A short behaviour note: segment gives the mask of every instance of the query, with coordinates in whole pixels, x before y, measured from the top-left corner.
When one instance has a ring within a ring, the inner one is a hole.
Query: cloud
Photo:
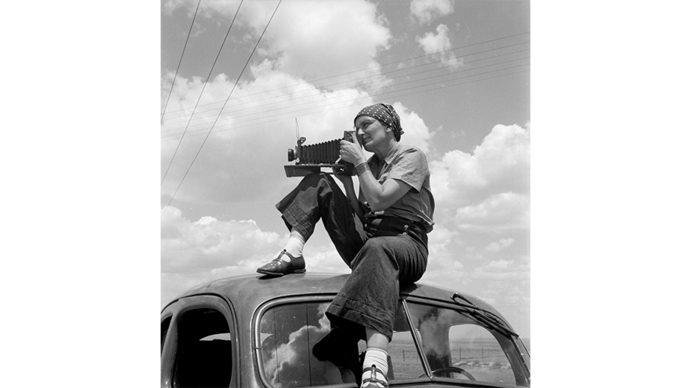
[[[476,205],[462,207],[457,210],[455,217],[455,225],[461,229],[467,229],[491,232],[497,232],[516,229],[525,229],[529,228],[529,196],[518,194],[508,192],[495,195]]]
[[[307,144],[340,138],[345,130],[352,129],[352,119],[361,108],[374,102],[368,94],[351,89],[332,91],[321,90],[273,68],[268,60],[251,68],[255,80],[238,83],[230,100],[227,95],[236,83],[222,74],[204,85],[199,78],[187,79],[178,75],[162,129],[161,152],[162,159],[161,174],[167,172],[162,189],[163,195],[173,195],[184,176],[184,183],[175,195],[176,200],[221,203],[229,201],[254,201],[263,200],[275,204],[295,183],[285,177],[283,166],[288,163],[285,149],[295,147],[295,118],[299,121],[300,135],[307,138]],[[415,145],[426,152],[432,136],[422,119],[399,102],[389,101],[400,115],[405,132],[404,143]],[[172,83],[172,73],[164,77],[164,83]],[[196,110],[194,108],[203,88],[203,94]],[[188,120],[193,111],[193,120]]]
[[[448,15],[454,12],[454,2],[451,0],[413,0],[410,5],[410,10],[413,20],[423,24],[427,24],[440,17]]]
[[[288,238],[273,205],[295,186],[298,180],[285,177],[286,149],[295,146],[295,117],[299,121],[300,133],[311,144],[340,137],[343,131],[352,128],[352,118],[364,106],[378,101],[392,104],[400,115],[405,132],[401,141],[426,151],[432,175],[431,181],[436,203],[436,227],[429,237],[429,266],[422,281],[484,296],[487,278],[519,282],[514,273],[524,273],[516,256],[529,229],[529,126],[499,124],[492,128],[466,128],[467,134],[492,130],[472,152],[453,150],[439,156],[433,146],[434,136],[423,119],[425,112],[412,110],[399,101],[379,101],[371,97],[389,80],[381,78],[377,58],[385,57],[394,42],[388,22],[371,1],[354,0],[344,1],[289,1],[281,4],[246,72],[237,83],[235,71],[217,75],[204,84],[204,78],[178,74],[162,127],[161,173],[165,172],[174,152],[176,157],[161,188],[163,205],[175,192],[175,201],[161,220],[163,301],[200,282],[236,274],[253,274],[258,266],[272,259]],[[451,48],[457,23],[438,19],[454,12],[453,1],[413,1],[410,6],[409,27],[429,26],[422,32],[405,31],[405,40],[451,65],[461,61],[445,51]],[[231,39],[239,53],[248,54],[275,8],[276,1],[243,2]],[[305,245],[308,272],[350,273],[323,231]],[[227,26],[239,4],[238,0],[202,2],[194,32],[208,34],[215,28]],[[197,0],[163,0],[163,13],[186,12],[191,20]],[[161,99],[165,102],[175,71],[166,68],[162,78]],[[240,208],[252,209],[249,216],[227,216]],[[443,140],[461,132],[446,125]],[[487,291],[490,297],[507,298],[511,293]],[[188,121],[203,87],[203,95],[192,121]],[[183,142],[178,142],[189,122]],[[181,187],[175,191],[191,165]],[[232,97],[224,104],[232,88]]]
[[[254,274],[257,268],[269,261],[282,249],[288,238],[288,232],[281,234],[263,231],[253,220],[235,220],[223,221],[207,215],[194,222],[184,217],[180,209],[171,206],[162,209],[161,230],[161,251],[162,301],[166,302],[187,289],[204,282],[235,275]],[[319,238],[314,238],[305,246],[304,254],[307,259],[308,272],[341,273],[351,273],[349,269],[330,242],[319,244]],[[316,233],[326,233],[320,230]]]
[[[430,163],[432,178],[432,188],[438,207],[446,207],[453,208],[469,206],[476,206],[492,197],[505,193],[529,194],[529,164],[530,160],[529,141],[529,126],[523,128],[518,125],[496,125],[471,154],[456,150],[448,152],[439,160],[435,160]]]
[[[183,217],[181,211],[173,207],[168,207],[163,214],[161,222],[162,232],[161,240],[162,272],[167,273],[186,273],[190,274],[220,269],[228,267],[242,267],[251,264],[262,262],[279,250],[284,239],[276,233],[261,231],[254,221],[248,220],[240,220],[220,221],[212,217],[203,217],[197,221],[191,221]]]
[[[351,272],[336,250],[333,244],[329,240],[326,244],[320,245],[316,244],[312,239],[310,243],[306,244],[303,252],[307,262],[307,268],[309,272],[336,273],[348,274]]]
[[[329,84],[379,74],[378,64],[374,59],[379,51],[390,48],[391,33],[384,25],[385,19],[378,15],[374,4],[364,1],[313,1],[287,2],[280,10],[266,35],[267,47],[264,52],[277,58],[276,68],[294,76],[315,79],[341,74],[338,78],[329,80]],[[352,74],[345,74],[356,70],[363,70]]]
[[[494,260],[474,270],[471,276],[477,285],[476,293],[504,314],[513,325],[529,321],[530,289],[530,261],[529,256],[520,256],[515,258]],[[522,332],[522,336],[529,336],[529,332]]]
[[[437,34],[430,32],[424,35],[424,37],[418,37],[417,41],[423,49],[426,54],[439,53],[439,52],[447,50],[451,48],[450,40],[448,36],[449,28],[441,23],[436,29]]]
[[[311,363],[317,364],[318,362],[309,349],[310,343],[326,335],[331,330],[330,323],[325,313],[329,305],[329,303],[319,304],[317,316],[318,320],[318,325],[306,325],[289,334],[286,342],[277,343],[275,349],[261,349],[266,353],[264,362],[265,374],[274,386],[281,387],[283,382],[288,381],[300,381],[306,379],[303,375],[304,371],[304,364]]]
[[[513,238],[503,238],[505,239],[501,239],[497,242],[492,242],[491,244],[487,245],[485,249],[490,252],[498,252],[503,250],[511,246],[512,246],[515,241]]]
[[[429,143],[433,136],[421,117],[416,113],[409,110],[400,102],[394,102],[392,105],[400,117],[402,128],[403,126],[404,133],[401,139],[401,143],[416,146],[426,153],[429,151]]]
[[[387,27],[385,18],[377,13],[376,5],[363,0],[337,1],[303,0],[281,3],[268,28],[266,26],[278,3],[262,1],[254,2],[244,2],[239,12],[236,23],[250,33],[243,38],[253,45],[266,28],[265,33],[258,48],[258,53],[271,58],[276,69],[298,78],[320,79],[329,76],[329,83],[340,83],[336,88],[351,87],[346,81],[381,74],[374,59],[378,52],[390,47],[391,34]],[[211,2],[201,2],[201,12],[227,24],[234,16],[239,2]],[[196,8],[196,2],[175,0],[164,1],[164,11],[169,12],[179,7]],[[333,74],[345,74],[341,77],[333,78]]]
[[[426,54],[438,54],[428,58],[428,60],[440,60],[444,66],[451,68],[458,67],[461,63],[452,51],[447,51],[453,48],[452,47],[449,35],[449,28],[441,23],[436,29],[436,34],[429,32],[422,37],[417,37],[416,40],[422,48]]]
[[[434,228],[433,232],[428,235],[429,241],[428,245],[429,251],[427,269],[421,281],[437,284],[450,288],[458,288],[457,279],[463,279],[466,271],[462,254],[458,254],[459,248],[463,243],[459,238],[459,233],[442,225],[438,224]]]
[[[351,128],[351,120],[364,103],[369,103],[368,97],[353,90],[321,91],[282,72],[271,70],[260,65],[252,69],[256,75],[256,80],[239,83],[228,103],[224,105],[235,82],[224,75],[220,75],[208,83],[191,122],[189,120],[203,85],[198,79],[187,79],[178,76],[162,129],[161,151],[163,175],[174,155],[174,160],[165,179],[161,193],[171,196],[184,176],[185,182],[174,198],[184,201],[194,200],[212,203],[221,203],[229,201],[256,201],[262,199],[275,204],[280,198],[279,193],[284,193],[293,182],[285,178],[283,167],[287,162],[286,149],[295,147],[295,117],[299,121],[300,135],[305,136],[310,143],[342,137],[343,130]],[[191,165],[193,170],[185,176]]]
[[[502,258],[497,260],[493,260],[486,264],[477,268],[473,272],[473,277],[482,280],[515,280],[520,281],[529,279],[530,265],[528,256],[520,256],[522,257],[508,259]],[[507,287],[504,284],[501,288]],[[498,286],[494,285],[492,287],[496,288]]]

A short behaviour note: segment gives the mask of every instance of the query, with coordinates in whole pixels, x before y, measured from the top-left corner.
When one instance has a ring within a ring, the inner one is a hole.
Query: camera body
[[[356,132],[354,130],[344,131],[343,138],[310,145],[304,145],[306,138],[299,137],[295,149],[288,149],[288,162],[296,161],[294,165],[285,165],[286,177],[301,176],[323,172],[348,175],[354,175],[354,166],[350,163],[340,160],[340,141],[344,140],[352,142]]]

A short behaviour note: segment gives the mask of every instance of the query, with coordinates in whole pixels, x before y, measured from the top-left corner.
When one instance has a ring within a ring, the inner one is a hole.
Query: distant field
[[[513,373],[509,363],[503,352],[494,340],[478,340],[471,341],[455,341],[450,344],[451,355],[454,365],[463,369],[470,373],[479,381],[515,383]],[[390,344],[389,353],[394,366],[393,371],[395,379],[403,379],[416,378],[423,375],[424,371],[414,344],[408,340],[395,340]],[[523,340],[529,351],[529,340]],[[465,379],[466,377],[457,374],[458,379]]]

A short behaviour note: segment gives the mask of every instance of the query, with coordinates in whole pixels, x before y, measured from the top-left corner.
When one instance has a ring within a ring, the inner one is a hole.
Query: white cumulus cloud
[[[439,24],[436,29],[436,33],[430,32],[426,33],[423,37],[418,37],[416,40],[422,48],[426,54],[436,54],[433,59],[439,59],[444,66],[449,67],[458,67],[461,63],[452,51],[447,51],[452,48],[450,37],[450,31],[448,27],[442,24]]]
[[[374,67],[367,71],[363,71],[329,80],[329,83],[337,82],[378,74],[377,63],[373,59],[379,51],[389,48],[391,35],[382,16],[378,14],[375,5],[364,0],[339,1],[303,0],[283,3],[266,33],[261,49],[263,54],[269,55],[277,59],[276,64],[277,68],[296,77],[316,79]],[[250,17],[257,32],[262,31],[266,22],[262,17]],[[253,6],[251,12],[267,13],[266,4],[260,6]]]
[[[249,262],[266,260],[267,255],[278,251],[284,238],[276,233],[261,231],[254,221],[248,220],[241,220],[219,221],[212,217],[203,217],[197,221],[192,221],[183,217],[180,210],[169,206],[165,211],[161,222],[162,230],[161,252],[162,256],[162,271],[172,273],[191,273],[233,266],[242,266]]]
[[[490,252],[498,252],[503,250],[511,246],[516,241],[512,238],[503,238],[496,242],[493,242],[488,245],[487,245],[485,249]]]
[[[454,12],[454,0],[413,0],[410,5],[410,10],[412,18],[420,23],[426,24],[440,17],[445,16]]]

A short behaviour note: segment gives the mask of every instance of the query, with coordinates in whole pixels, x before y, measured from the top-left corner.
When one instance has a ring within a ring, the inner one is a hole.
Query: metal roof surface
[[[189,290],[178,296],[175,300],[189,296],[203,294],[213,294],[223,296],[231,301],[236,307],[253,309],[266,301],[280,297],[312,295],[335,295],[341,288],[350,274],[337,274],[308,273],[304,274],[292,274],[280,277],[272,277],[255,274],[234,276],[204,283]],[[476,297],[465,293],[428,285],[419,282],[403,287],[400,292],[401,296],[411,296],[447,302],[452,302],[453,293],[456,293],[466,298],[479,307],[498,315],[507,322],[499,312],[487,303]]]

